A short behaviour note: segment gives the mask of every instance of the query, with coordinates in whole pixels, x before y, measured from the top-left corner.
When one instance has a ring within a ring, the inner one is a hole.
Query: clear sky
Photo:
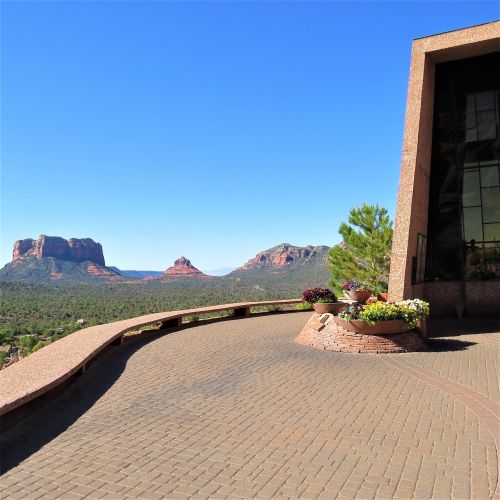
[[[380,203],[394,214],[399,170],[411,44],[411,39],[499,19],[499,3],[475,1],[295,2],[46,1],[3,1],[1,7],[1,128],[2,138],[1,265],[10,260],[13,240],[46,234],[69,237],[91,237],[103,245],[107,264],[126,269],[163,270],[182,254],[203,270],[240,265],[260,251],[280,243],[333,245],[339,241],[337,230],[350,208],[363,202]]]

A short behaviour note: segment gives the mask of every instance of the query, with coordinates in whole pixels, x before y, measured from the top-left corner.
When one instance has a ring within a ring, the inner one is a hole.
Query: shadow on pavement
[[[491,333],[500,333],[500,318],[465,318],[461,319],[453,318],[430,318],[427,323],[428,333],[429,337],[442,337]]]
[[[458,351],[462,351],[467,349],[472,346],[478,344],[475,342],[473,342],[455,339],[439,338],[430,338],[426,340],[427,348],[427,352],[435,352]]]
[[[0,475],[14,467],[62,433],[99,400],[102,395],[112,386],[122,373],[130,356],[150,342],[166,334],[163,333],[140,339],[134,339],[121,346],[114,347],[97,358],[95,362],[90,365],[84,375],[76,376],[52,392],[38,398],[27,405],[6,415],[1,418],[0,455]]]

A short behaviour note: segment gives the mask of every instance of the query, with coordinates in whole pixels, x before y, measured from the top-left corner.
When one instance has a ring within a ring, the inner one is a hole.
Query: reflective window
[[[435,75],[435,92],[431,166],[429,192],[428,226],[426,235],[427,247],[426,251],[416,248],[416,271],[422,267],[418,260],[426,257],[425,280],[500,279],[500,135],[499,131],[500,73],[500,52],[478,57],[437,64]]]
[[[484,237],[486,241],[489,241],[494,243],[496,242],[500,242],[500,223],[493,223],[489,224],[485,224],[484,227]]]
[[[464,240],[467,241],[475,240],[476,241],[483,241],[483,229],[481,207],[469,207],[463,209]]]
[[[500,186],[499,175],[499,170],[497,166],[486,166],[481,169],[481,184],[483,187]]]
[[[466,100],[465,141],[470,142],[494,139],[497,137],[499,125],[499,117],[497,99],[497,92],[492,91],[473,94],[468,94]]]
[[[473,239],[477,241],[488,241],[498,239],[493,237],[496,233],[495,229],[487,228],[488,225],[500,223],[500,162],[495,162],[490,161],[486,162],[466,163],[463,175],[462,200],[463,226],[463,236],[465,241],[469,241]]]
[[[483,222],[486,223],[495,223],[500,222],[500,187],[490,187],[482,189],[482,196]]]
[[[478,206],[481,204],[480,185],[480,180],[479,169],[474,171],[468,171],[464,172],[463,183],[463,188],[462,199],[464,207],[474,206]]]

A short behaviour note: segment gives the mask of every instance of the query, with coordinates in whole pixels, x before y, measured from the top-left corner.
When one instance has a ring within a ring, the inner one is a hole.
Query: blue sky
[[[1,129],[2,151],[1,264],[10,260],[13,240],[46,234],[69,237],[91,237],[103,245],[107,264],[126,269],[164,269],[182,254],[203,270],[240,265],[259,251],[283,242],[299,245],[338,243],[337,228],[352,207],[363,202],[384,204],[394,215],[397,190],[411,44],[414,38],[499,19],[499,2],[462,1],[426,2],[413,1],[361,2],[145,2],[98,1],[62,2],[2,2]]]

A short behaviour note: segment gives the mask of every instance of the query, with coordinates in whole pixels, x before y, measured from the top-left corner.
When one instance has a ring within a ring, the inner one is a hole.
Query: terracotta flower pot
[[[336,315],[344,308],[345,308],[347,304],[340,302],[336,302],[332,303],[314,303],[313,306],[314,310],[319,314],[323,314],[328,313]]]
[[[347,321],[337,317],[335,320],[338,325],[345,330],[355,333],[366,335],[387,335],[407,332],[410,328],[408,324],[402,320],[388,320],[380,321],[373,325],[368,325],[365,321],[357,320]]]
[[[345,291],[346,296],[351,299],[363,304],[369,299],[372,293],[370,290],[364,290],[360,291]]]

